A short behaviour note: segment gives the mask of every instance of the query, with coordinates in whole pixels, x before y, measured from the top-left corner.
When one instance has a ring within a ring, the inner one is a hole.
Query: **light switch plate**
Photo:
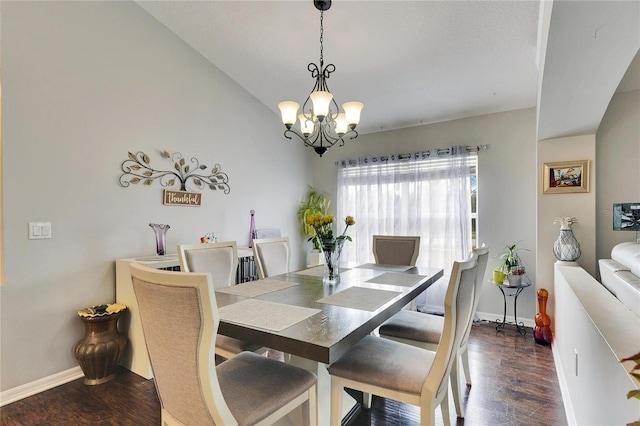
[[[37,223],[28,223],[28,234],[30,240],[43,239],[51,239],[51,222],[39,222]]]

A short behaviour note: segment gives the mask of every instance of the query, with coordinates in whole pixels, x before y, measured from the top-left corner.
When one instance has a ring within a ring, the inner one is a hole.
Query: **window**
[[[355,217],[356,224],[350,231],[353,242],[343,249],[349,260],[359,263],[374,262],[371,243],[372,235],[418,235],[422,238],[417,265],[443,268],[448,272],[454,260],[467,257],[471,251],[477,230],[477,155],[469,153],[465,147],[454,147],[449,150],[454,152],[442,155],[442,150],[433,150],[425,153],[377,158],[364,158],[339,165],[338,182],[337,212],[339,218],[351,215]],[[444,290],[439,298],[444,300]]]

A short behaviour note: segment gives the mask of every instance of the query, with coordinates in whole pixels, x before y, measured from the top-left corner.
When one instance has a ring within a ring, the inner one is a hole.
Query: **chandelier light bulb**
[[[360,113],[364,106],[364,104],[360,102],[353,101],[351,102],[347,102],[343,104],[343,108],[345,112],[346,117],[346,121],[353,129],[359,123],[360,119]]]
[[[298,102],[290,101],[283,101],[278,104],[278,108],[280,109],[283,123],[289,129],[295,124],[296,120],[296,116],[299,106]]]
[[[346,118],[346,114],[344,113],[339,113],[336,118],[335,121],[336,122],[335,129],[336,133],[340,136],[344,135],[348,130],[348,124]]]
[[[315,125],[314,120],[310,119],[303,114],[299,114],[298,116],[300,123],[301,132],[306,136],[307,136],[313,133]]]
[[[329,111],[329,106],[333,97],[332,93],[325,91],[314,91],[309,96],[313,104],[313,111],[314,115],[318,117],[319,121],[323,121],[324,118],[328,115]]]

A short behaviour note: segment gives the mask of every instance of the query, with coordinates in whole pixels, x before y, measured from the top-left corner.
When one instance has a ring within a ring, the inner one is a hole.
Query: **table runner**
[[[374,289],[355,286],[318,300],[316,302],[369,311],[374,311],[397,296],[401,294],[400,292]]]
[[[367,263],[362,265],[357,266],[356,268],[369,269],[383,270],[403,272],[413,268],[413,266],[403,265],[376,264],[372,263]]]
[[[287,288],[299,284],[294,282],[282,281],[267,279],[262,279],[264,280],[253,281],[224,288],[216,289],[216,292],[231,294],[251,298],[275,291]]]
[[[274,331],[281,331],[322,311],[317,309],[295,306],[253,299],[247,299],[237,303],[223,307],[218,310],[221,320],[248,326]]]
[[[371,283],[384,284],[390,285],[411,287],[426,277],[422,275],[388,272],[375,277],[370,279],[365,282]]]

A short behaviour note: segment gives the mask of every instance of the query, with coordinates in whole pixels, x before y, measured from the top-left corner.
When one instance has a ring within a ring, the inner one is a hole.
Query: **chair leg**
[[[420,407],[420,426],[432,426],[436,424],[435,419],[435,409],[438,407],[433,405],[434,401],[430,401],[425,405]]]
[[[449,381],[450,381],[454,402],[456,413],[458,418],[464,418],[464,409],[462,403],[462,394],[460,386],[460,373],[459,360],[457,356],[456,356],[451,369],[450,377]]]
[[[342,399],[342,395],[343,389],[336,379],[332,377],[331,380],[331,391],[330,414],[330,426],[341,426]]]
[[[302,418],[305,425],[313,426],[317,426],[318,422],[318,406],[317,391],[316,386],[312,386],[308,391],[308,399],[302,406]]]
[[[468,350],[465,348],[461,355],[462,362],[467,386],[471,386],[472,384],[469,365]]]
[[[371,408],[372,400],[372,394],[363,392],[363,399],[362,403],[363,407],[367,409]]]
[[[451,423],[449,409],[449,397],[448,392],[445,392],[444,398],[442,400],[440,404],[441,408],[441,411],[443,419],[443,424],[446,426],[451,426]]]

